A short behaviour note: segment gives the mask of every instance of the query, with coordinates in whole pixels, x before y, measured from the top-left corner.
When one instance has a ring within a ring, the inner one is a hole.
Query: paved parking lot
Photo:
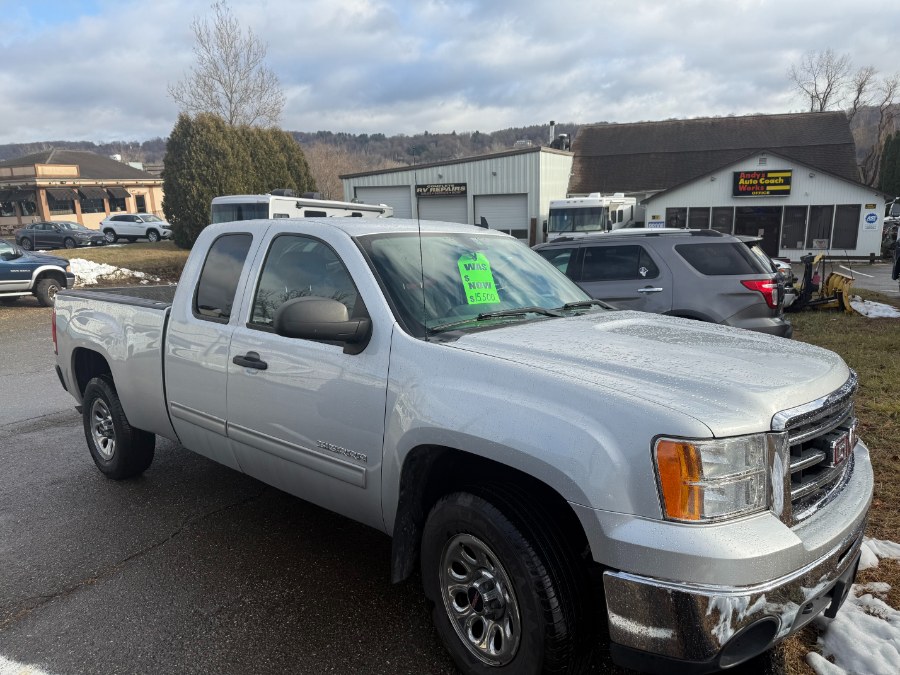
[[[95,469],[86,448],[79,414],[55,377],[48,311],[28,297],[13,307],[0,307],[0,612],[0,671],[4,658],[62,675],[78,673],[444,673],[455,672],[435,633],[417,579],[396,587],[389,583],[390,540],[383,534],[298,500],[165,441],[158,442],[154,466],[140,479],[116,483],[105,479]]]

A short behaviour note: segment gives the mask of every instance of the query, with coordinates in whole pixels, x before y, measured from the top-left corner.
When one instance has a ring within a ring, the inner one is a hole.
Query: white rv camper
[[[305,193],[296,197],[292,190],[273,190],[266,195],[234,195],[214,197],[211,206],[211,223],[215,223],[257,219],[318,217],[345,217],[384,218],[393,216],[393,208],[383,204],[376,205],[318,199],[319,193]]]
[[[592,193],[585,197],[576,197],[550,201],[547,240],[551,241],[560,237],[579,237],[589,234],[636,226],[638,222],[636,197],[625,197],[624,193],[616,193],[612,195],[604,195],[600,193]]]

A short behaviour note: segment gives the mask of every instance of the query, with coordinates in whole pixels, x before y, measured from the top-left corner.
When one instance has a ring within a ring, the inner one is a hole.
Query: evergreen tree
[[[170,137],[164,162],[163,181],[164,196],[163,211],[173,227],[175,240],[180,247],[190,248],[201,231],[209,224],[211,201],[216,196],[236,194],[264,194],[276,188],[291,188],[298,192],[313,191],[315,185],[300,147],[291,135],[278,129],[228,125],[218,116],[206,113],[194,117],[184,114],[180,115]]]
[[[883,192],[893,197],[900,195],[900,133],[894,133],[886,140],[881,163],[879,188]]]

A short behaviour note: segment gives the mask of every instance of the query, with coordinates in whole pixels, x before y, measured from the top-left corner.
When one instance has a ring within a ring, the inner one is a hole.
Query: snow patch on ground
[[[44,671],[36,666],[19,663],[8,659],[0,655],[0,675],[49,675]]]
[[[74,258],[69,261],[72,271],[76,276],[76,285],[84,286],[95,285],[100,281],[121,281],[136,278],[143,284],[160,281],[160,279],[143,272],[120,268],[104,263],[99,263],[83,259]]]
[[[900,318],[900,310],[890,305],[867,300],[863,300],[858,296],[852,296],[850,303],[855,311],[870,318]]]
[[[829,621],[819,616],[814,623],[822,632],[817,643],[823,654],[811,653],[807,654],[807,662],[818,675],[849,675],[853,674],[892,675],[897,674],[900,661],[900,611],[891,607],[884,601],[885,595],[890,589],[890,585],[881,581],[867,584],[854,584],[847,599],[835,619]],[[900,544],[883,540],[866,539],[863,544],[860,569],[876,567],[880,558],[900,559]],[[834,663],[829,662],[828,657],[833,657]]]

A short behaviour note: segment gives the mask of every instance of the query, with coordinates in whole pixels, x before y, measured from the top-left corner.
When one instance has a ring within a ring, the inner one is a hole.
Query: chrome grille
[[[856,374],[851,371],[851,376],[842,387],[828,396],[805,405],[778,413],[773,419],[773,430],[787,432],[790,449],[790,471],[789,494],[791,506],[791,523],[796,524],[809,517],[833,498],[840,490],[853,471],[853,453],[843,461],[837,460],[835,448],[845,433],[854,439],[856,423],[852,397],[857,385]]]

